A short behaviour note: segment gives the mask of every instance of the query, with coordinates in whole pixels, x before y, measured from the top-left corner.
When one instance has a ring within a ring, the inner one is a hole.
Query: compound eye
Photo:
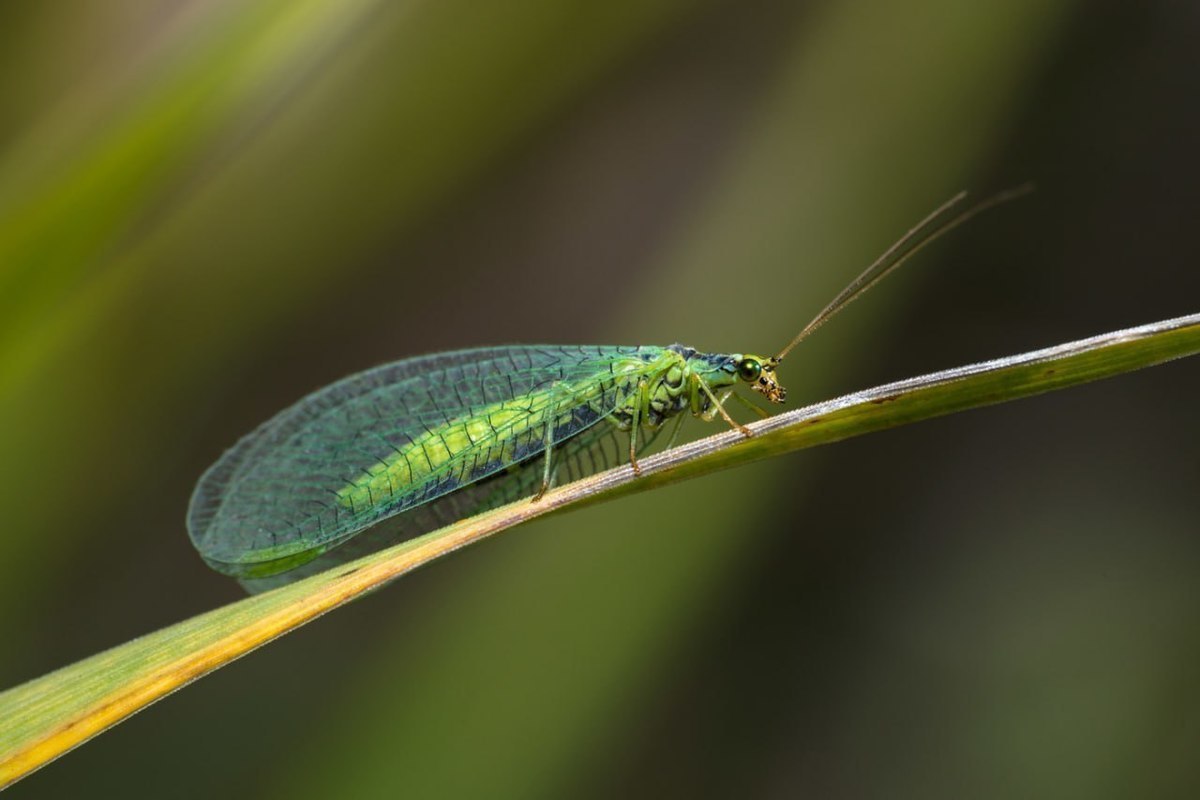
[[[742,380],[749,382],[754,382],[759,378],[762,372],[762,365],[758,360],[747,358],[739,362],[737,366],[738,373]]]

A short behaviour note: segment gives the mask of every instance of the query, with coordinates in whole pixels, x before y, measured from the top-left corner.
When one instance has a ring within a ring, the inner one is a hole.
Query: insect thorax
[[[737,382],[735,363],[739,357],[725,354],[705,354],[688,347],[676,344],[664,349],[659,357],[645,364],[638,384],[631,385],[619,402],[611,417],[612,422],[621,430],[630,430],[636,418],[640,426],[653,430],[658,429],[667,421],[690,409],[693,413],[701,414],[711,406],[711,400],[698,384],[701,380],[714,392]]]

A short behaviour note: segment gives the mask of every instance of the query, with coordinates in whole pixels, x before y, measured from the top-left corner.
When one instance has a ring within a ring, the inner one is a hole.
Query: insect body
[[[639,347],[628,353],[617,347],[578,348],[578,355],[561,348],[505,348],[492,355],[502,363],[506,355],[512,370],[505,375],[509,384],[491,388],[503,400],[465,404],[462,413],[403,442],[392,443],[392,451],[336,492],[339,503],[350,512],[374,508],[417,485],[451,481],[459,486],[485,478],[501,467],[543,453],[605,418],[618,429],[630,433],[630,460],[637,471],[636,444],[639,427],[655,433],[672,416],[682,422],[685,409],[708,420],[723,407],[713,393],[743,379],[779,403],[786,394],[773,379],[771,361],[757,356],[701,354],[680,344],[665,348]],[[538,371],[549,385],[542,387],[536,377],[526,392],[517,393],[512,373],[519,373],[522,354],[531,374]],[[549,486],[551,458],[545,458],[543,490]],[[480,381],[477,397],[487,397],[487,377]],[[563,378],[552,378],[557,369]]]
[[[206,473],[193,494],[188,527],[198,550],[215,569],[251,580],[287,571],[291,579],[312,571],[294,569],[337,548],[337,556],[321,560],[325,567],[362,553],[365,547],[338,547],[349,538],[405,512],[429,505],[422,518],[391,530],[385,525],[373,537],[381,543],[401,540],[480,509],[544,491],[557,467],[573,478],[637,455],[639,433],[644,444],[671,418],[681,421],[688,411],[709,419],[720,409],[715,397],[741,380],[782,393],[761,365],[771,361],[754,356],[708,355],[677,345],[671,347],[513,346],[453,352],[405,360],[357,374],[311,394],[242,439]],[[628,434],[629,451],[616,444],[616,431]],[[541,456],[541,469],[529,466]]]
[[[626,460],[639,470],[637,458],[669,420],[675,420],[672,443],[686,415],[712,420],[718,415],[749,436],[724,407],[731,395],[765,414],[733,391],[745,384],[773,403],[783,403],[787,394],[776,378],[776,368],[793,346],[937,236],[981,210],[1018,194],[1020,190],[997,196],[944,222],[943,215],[963,197],[959,195],[918,225],[853,282],[776,356],[701,353],[689,347],[515,346],[458,351],[407,359],[359,373],[312,393],[244,437],[201,476],[189,506],[188,527],[194,545],[209,564],[256,590],[296,579],[493,506],[542,493],[558,475],[574,479]]]

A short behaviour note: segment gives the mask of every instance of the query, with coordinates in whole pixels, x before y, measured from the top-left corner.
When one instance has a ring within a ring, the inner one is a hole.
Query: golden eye
[[[756,359],[747,358],[739,362],[737,366],[738,373],[742,380],[749,382],[754,382],[760,377],[762,370],[762,364]]]

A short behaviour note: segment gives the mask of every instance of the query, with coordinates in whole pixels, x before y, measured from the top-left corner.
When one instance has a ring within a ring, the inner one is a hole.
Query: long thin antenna
[[[776,361],[782,360],[790,350],[836,314],[906,262],[919,251],[945,234],[982,212],[1030,193],[1034,187],[1032,183],[1027,183],[993,196],[952,216],[950,212],[967,197],[966,191],[960,192],[933,211],[899,239],[844,289],[802,329],[798,335],[775,357]]]

